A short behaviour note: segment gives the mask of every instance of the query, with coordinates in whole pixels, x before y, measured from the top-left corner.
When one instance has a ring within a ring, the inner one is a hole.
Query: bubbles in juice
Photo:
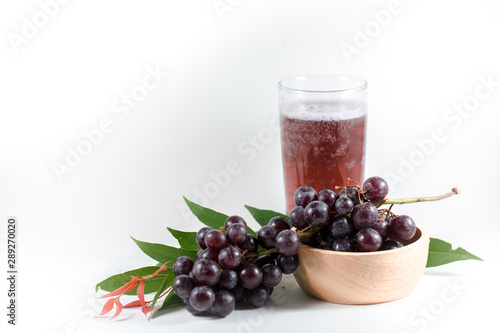
[[[366,107],[362,104],[358,104],[354,102],[345,101],[336,103],[327,103],[323,102],[303,104],[293,103],[281,106],[281,112],[282,155],[284,170],[285,189],[287,201],[287,213],[295,206],[293,196],[296,189],[304,184],[314,187],[318,191],[328,188],[338,192],[334,187],[345,185],[345,181],[348,177],[361,182],[364,171],[364,145],[366,114]]]

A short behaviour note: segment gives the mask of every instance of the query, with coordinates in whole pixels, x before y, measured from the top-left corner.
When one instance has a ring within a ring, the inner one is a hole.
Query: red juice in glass
[[[323,189],[331,189],[338,193],[334,186],[344,185],[347,178],[362,182],[364,171],[364,158],[366,115],[366,83],[362,80],[348,77],[326,76],[316,76],[312,77],[301,77],[302,81],[285,82],[296,78],[284,80],[280,84],[280,115],[282,155],[286,200],[288,213],[295,205],[293,197],[296,189],[301,186],[306,185],[312,186],[318,192]],[[314,86],[311,88],[302,88],[305,84]]]

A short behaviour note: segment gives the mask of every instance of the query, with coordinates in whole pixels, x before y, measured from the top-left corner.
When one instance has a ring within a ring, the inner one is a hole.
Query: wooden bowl
[[[404,247],[392,250],[371,252],[340,252],[317,249],[302,244],[299,254],[299,265],[294,275],[299,285],[307,294],[325,301],[340,304],[373,304],[396,300],[406,296],[411,293],[419,281],[426,266],[429,244],[429,235],[427,230],[419,226],[414,237],[406,243]]]

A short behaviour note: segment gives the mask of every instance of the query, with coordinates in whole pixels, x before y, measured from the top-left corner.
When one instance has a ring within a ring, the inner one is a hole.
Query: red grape
[[[347,215],[352,212],[354,205],[352,201],[352,200],[347,197],[339,197],[336,201],[334,205],[334,209],[338,214],[343,215]]]
[[[382,243],[382,245],[379,250],[389,250],[399,248],[405,246],[401,242],[389,239]]]
[[[406,215],[400,215],[392,219],[389,223],[389,238],[397,240],[409,240],[415,235],[416,231],[416,225],[412,218]]]
[[[213,305],[215,298],[215,294],[211,288],[207,286],[197,286],[192,289],[189,299],[189,303],[195,310],[200,311],[205,311],[209,309]]]
[[[279,284],[282,278],[282,273],[279,267],[273,264],[266,264],[261,268],[263,276],[262,282],[262,286],[263,285],[267,287],[273,287]]]
[[[352,225],[352,222],[350,218],[346,216],[338,216],[333,219],[333,222],[330,228],[330,230],[332,237],[336,239],[339,238],[343,238],[349,236],[350,236],[354,233],[354,229]]]
[[[367,227],[371,227],[376,221],[378,217],[378,212],[376,207],[374,204],[367,202],[354,206],[351,216],[353,222],[353,226],[357,229],[361,229]]]
[[[257,238],[261,246],[267,249],[274,248],[276,240],[276,236],[277,236],[279,232],[276,228],[272,226],[267,225],[263,227],[258,231],[258,233]]]
[[[187,275],[177,275],[173,281],[172,285],[172,289],[175,294],[179,297],[181,298],[185,298],[189,297],[192,289],[194,288],[195,284],[191,277]]]
[[[262,272],[258,265],[253,263],[249,263],[239,269],[238,274],[238,281],[241,286],[247,289],[252,289],[258,286],[261,282],[263,277]]]
[[[219,251],[223,249],[227,244],[227,239],[225,234],[218,230],[211,230],[206,233],[205,238],[205,243],[207,247],[212,249],[218,252]]]
[[[234,245],[238,245],[242,244],[245,240],[247,233],[247,229],[246,225],[240,223],[236,223],[229,226],[226,231],[226,236],[229,243]]]
[[[354,205],[358,205],[360,202],[360,195],[357,188],[353,187],[348,187],[347,189],[343,188],[339,191],[338,195],[339,199],[341,197],[348,197],[352,201]]]
[[[335,240],[332,245],[332,250],[336,251],[345,252],[352,252],[355,250],[355,246],[353,242],[345,238],[341,238],[336,240]]]
[[[318,194],[318,201],[321,201],[325,203],[329,206],[330,209],[332,209],[337,197],[336,196],[335,192],[329,189],[322,189]]]
[[[377,221],[370,227],[372,228],[378,232],[383,240],[385,240],[388,236],[388,227],[389,223],[385,220],[377,219]]]
[[[279,255],[276,261],[278,266],[281,270],[283,274],[290,274],[294,272],[298,267],[299,263],[299,259],[297,255],[291,256],[287,256]]]
[[[260,285],[255,288],[248,290],[246,295],[247,299],[248,302],[255,307],[262,307],[266,303],[270,296],[270,290],[266,287],[262,285]]]
[[[368,252],[375,251],[381,247],[382,243],[382,239],[379,233],[375,230],[371,228],[367,227],[362,229],[358,231],[355,238],[356,244],[360,250]]]
[[[203,259],[196,262],[193,267],[192,274],[193,280],[198,284],[204,284],[210,286],[217,284],[221,275],[221,271],[219,267],[215,261]]]
[[[246,222],[245,221],[242,217],[235,215],[231,216],[229,216],[225,221],[224,226],[225,228],[229,228],[231,225],[236,224],[242,224],[246,226],[247,226]]]
[[[205,236],[208,231],[215,230],[209,227],[202,227],[197,233],[196,237],[196,241],[198,245],[201,249],[206,249],[207,247],[204,240]]]
[[[291,225],[300,230],[306,228],[308,225],[305,219],[304,214],[304,208],[301,206],[296,206],[290,211],[289,218]]]
[[[258,249],[258,240],[254,236],[247,234],[245,239],[243,243],[239,245],[239,248],[243,251],[247,250],[248,252],[252,253],[257,251]]]
[[[215,293],[214,302],[210,309],[214,314],[220,317],[225,317],[231,313],[234,309],[236,303],[235,298],[231,292],[227,290],[220,290]]]
[[[364,196],[367,200],[372,201],[379,201],[384,199],[387,195],[389,191],[389,187],[387,182],[381,177],[375,176],[376,177],[371,177],[365,180],[363,184],[363,188]]]
[[[186,256],[182,256],[177,258],[173,265],[173,271],[176,276],[182,275],[186,275],[190,273],[193,267],[194,263],[192,259]]]
[[[292,256],[298,253],[300,248],[301,242],[299,235],[295,232],[291,230],[283,230],[277,235],[276,240],[275,249],[276,247],[277,252],[285,256]]]
[[[290,229],[290,225],[287,220],[283,217],[279,216],[275,217],[274,217],[269,220],[268,225],[271,226],[275,227],[279,231]]]
[[[232,246],[231,246],[223,248],[220,252],[218,256],[219,262],[221,266],[227,269],[234,269],[238,267],[241,263],[242,261],[242,256],[240,251],[236,248]]]
[[[304,210],[304,216],[307,223],[313,227],[322,227],[327,225],[329,221],[329,213],[330,209],[326,203],[319,201],[313,201],[308,204]]]
[[[237,273],[233,270],[226,269],[221,272],[221,274],[218,284],[217,282],[217,286],[221,289],[231,290],[232,289],[236,287],[238,280]]]
[[[318,197],[316,192],[313,187],[307,186],[300,186],[296,191],[294,195],[294,199],[295,203],[297,206],[301,206],[305,208],[309,203],[315,200],[317,200]]]

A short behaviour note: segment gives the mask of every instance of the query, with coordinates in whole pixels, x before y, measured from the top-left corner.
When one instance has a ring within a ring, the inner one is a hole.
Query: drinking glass
[[[330,189],[338,193],[334,186],[346,186],[347,177],[362,183],[364,174],[365,133],[367,110],[367,83],[363,80],[355,77],[332,75],[310,75],[287,78],[279,82],[279,102],[282,156],[287,210],[288,214],[295,205],[294,200],[294,194],[297,188],[304,185],[312,186],[318,192],[324,189]]]

